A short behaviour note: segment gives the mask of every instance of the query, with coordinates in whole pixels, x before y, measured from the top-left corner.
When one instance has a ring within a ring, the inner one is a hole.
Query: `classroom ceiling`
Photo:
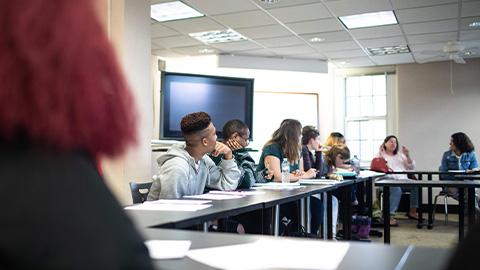
[[[151,21],[152,54],[162,57],[178,57],[211,54],[223,54],[302,59],[318,59],[327,60],[339,67],[360,67],[408,63],[447,60],[446,57],[436,57],[436,52],[441,53],[445,44],[449,41],[459,41],[467,50],[462,52],[463,59],[480,57],[480,27],[472,27],[468,24],[480,21],[480,0],[281,0],[271,5],[258,0],[181,0],[186,4],[204,14],[204,17],[164,22]],[[384,26],[347,30],[337,17],[341,16],[373,12],[393,10],[399,22],[398,25]],[[245,36],[248,40],[207,45],[187,35],[190,33],[225,29],[232,29]],[[370,56],[366,48],[397,45],[409,45],[410,53],[376,56]],[[174,0],[151,0],[151,4],[170,2]],[[320,42],[309,42],[314,36],[324,40]]]

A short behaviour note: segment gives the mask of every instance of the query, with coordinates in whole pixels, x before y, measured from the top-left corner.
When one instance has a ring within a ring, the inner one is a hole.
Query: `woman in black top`
[[[106,36],[99,22],[90,0],[48,0],[22,1],[0,0],[0,93],[0,213],[0,269],[153,269],[152,264],[142,239],[103,181],[95,165],[98,157],[103,156],[113,157],[123,153],[127,146],[135,142],[135,116],[132,99]]]

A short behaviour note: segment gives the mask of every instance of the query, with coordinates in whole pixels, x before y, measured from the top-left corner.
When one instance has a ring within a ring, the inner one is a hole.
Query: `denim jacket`
[[[473,169],[478,168],[478,164],[475,152],[466,152],[462,154],[459,159],[451,150],[444,152],[442,159],[441,164],[438,171],[459,170],[469,170]]]

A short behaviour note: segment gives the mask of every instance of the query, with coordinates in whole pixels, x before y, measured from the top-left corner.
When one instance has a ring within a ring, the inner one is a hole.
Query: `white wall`
[[[406,64],[397,66],[398,108],[398,132],[400,144],[408,146],[412,152],[412,156],[416,160],[418,169],[437,170],[441,160],[442,153],[448,149],[451,134],[460,131],[465,132],[472,140],[475,146],[480,148],[480,127],[479,123],[480,109],[480,60],[468,60],[466,65],[454,64],[454,93],[450,92],[449,62],[441,62],[425,64]]]

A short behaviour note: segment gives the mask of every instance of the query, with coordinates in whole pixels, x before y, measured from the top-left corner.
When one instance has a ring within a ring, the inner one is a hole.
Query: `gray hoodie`
[[[156,200],[164,198],[180,198],[186,195],[198,195],[204,192],[205,187],[222,190],[233,190],[237,188],[239,178],[241,174],[234,160],[222,160],[218,166],[205,154],[201,160],[197,171],[194,158],[185,150],[185,144],[172,146],[166,153],[158,158],[157,161],[160,167],[158,179],[154,180],[149,192],[147,200]]]

